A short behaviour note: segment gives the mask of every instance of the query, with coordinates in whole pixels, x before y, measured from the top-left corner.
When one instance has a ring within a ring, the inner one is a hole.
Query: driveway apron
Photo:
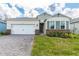
[[[10,35],[6,36],[1,36],[0,39],[0,56],[30,56],[31,54],[32,47],[32,43],[34,38],[34,35]]]

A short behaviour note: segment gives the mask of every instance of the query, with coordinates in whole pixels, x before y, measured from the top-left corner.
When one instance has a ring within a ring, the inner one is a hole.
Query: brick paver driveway
[[[32,47],[32,43],[34,38],[34,35],[10,35],[6,36],[1,36],[0,39],[0,56],[30,56],[31,54]]]

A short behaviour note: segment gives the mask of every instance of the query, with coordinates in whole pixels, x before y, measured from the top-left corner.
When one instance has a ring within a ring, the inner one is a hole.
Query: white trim
[[[61,20],[60,22],[60,31],[61,29]]]
[[[48,25],[45,21],[44,26],[44,34],[46,34],[46,26]],[[47,28],[48,28],[48,27],[47,26]]]
[[[56,29],[56,21],[54,21],[54,25],[55,25],[54,29]]]
[[[70,20],[69,22],[69,30],[70,28]]]
[[[66,29],[66,20],[65,22],[65,31]]]

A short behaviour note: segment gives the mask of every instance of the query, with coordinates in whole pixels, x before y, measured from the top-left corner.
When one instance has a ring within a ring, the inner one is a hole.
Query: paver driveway
[[[0,39],[0,56],[30,56],[31,54],[32,44],[34,37],[34,35],[10,35],[8,36],[1,36]]]

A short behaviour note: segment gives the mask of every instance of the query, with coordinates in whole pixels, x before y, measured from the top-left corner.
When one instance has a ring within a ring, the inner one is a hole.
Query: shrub
[[[5,32],[0,32],[0,35],[9,35],[9,33]]]
[[[68,35],[70,34],[66,32],[56,31],[54,32],[49,32],[48,31],[47,36],[54,37],[58,37],[67,38],[71,37]]]
[[[71,38],[74,38],[79,39],[79,34],[74,34],[73,33],[69,34],[70,39]]]
[[[0,35],[4,35],[6,33],[4,32],[0,32]]]

